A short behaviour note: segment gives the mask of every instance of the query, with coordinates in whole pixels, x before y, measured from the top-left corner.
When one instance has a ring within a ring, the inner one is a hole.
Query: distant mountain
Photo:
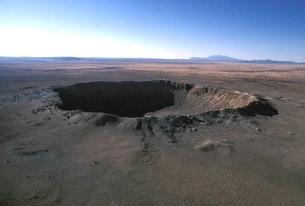
[[[244,62],[249,63],[265,64],[296,64],[296,62],[290,61],[279,61],[268,59],[264,59],[266,60],[244,60]]]
[[[248,63],[265,64],[297,64],[296,62],[290,61],[280,61],[268,59],[262,60],[244,60],[231,57],[227,56],[219,55],[211,55],[213,56],[205,57],[191,57],[190,60],[195,61],[204,61],[221,62],[226,62],[243,63]]]
[[[239,62],[244,60],[237,59],[232,57],[220,55],[211,55],[213,56],[205,57],[191,57],[190,60],[203,61],[218,61],[223,62],[221,61],[226,62]]]

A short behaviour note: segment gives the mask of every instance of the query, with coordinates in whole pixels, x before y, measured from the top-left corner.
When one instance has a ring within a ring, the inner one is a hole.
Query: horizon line
[[[88,56],[62,56],[58,55],[60,56],[0,56],[0,58],[51,58],[69,58],[90,59],[141,59],[162,60],[182,60],[201,61],[222,62],[234,62],[234,60],[247,63],[247,62],[256,61],[266,61],[283,62],[299,64],[305,64],[305,62],[301,62],[288,60],[282,60],[266,58],[258,59],[246,59],[231,57],[232,56],[220,55],[200,56],[195,56],[183,58],[174,58],[154,57],[116,57]],[[213,57],[221,57],[230,58],[233,60],[208,60],[210,59],[207,59]],[[191,59],[193,58],[197,58],[197,60],[195,59]]]

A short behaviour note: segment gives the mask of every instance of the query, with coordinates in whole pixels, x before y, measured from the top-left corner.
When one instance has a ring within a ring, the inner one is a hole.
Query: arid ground
[[[305,206],[305,65],[297,64],[286,65],[210,63],[140,62],[132,61],[118,62],[114,60],[106,62],[73,61],[69,62],[19,62],[0,63],[0,206],[16,205],[29,206],[37,205],[92,206],[98,205],[131,206],[155,205],[160,206],[181,205],[266,206]],[[82,88],[82,94],[76,93],[73,98],[81,99],[78,105],[58,104],[61,100],[55,88],[65,88],[76,83],[103,81],[150,81],[153,80],[168,80],[175,83],[175,88],[182,88],[181,92],[176,92],[171,99],[167,99],[169,89],[159,94],[159,89],[146,90],[144,86],[135,91],[121,87],[117,91],[125,95],[117,106],[115,93],[110,92],[105,101],[96,92],[90,100],[86,99],[93,89]],[[256,97],[260,97],[278,112],[267,115],[260,113],[243,114],[240,109],[248,106]],[[166,107],[161,110],[144,115],[131,113],[141,107],[141,102],[135,107],[131,106],[138,98],[151,108]],[[116,108],[117,116],[91,110],[98,108],[86,105],[101,105],[110,98],[111,100],[106,106],[111,109]],[[186,93],[193,90],[187,84],[202,88],[200,92]],[[164,98],[164,104],[160,104],[151,94]],[[196,95],[202,95],[203,100],[198,100]],[[147,96],[133,96],[140,93]],[[175,100],[175,105],[168,107]]]

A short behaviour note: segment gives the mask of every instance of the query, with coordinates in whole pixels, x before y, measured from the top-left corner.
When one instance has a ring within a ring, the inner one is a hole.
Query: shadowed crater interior
[[[201,85],[196,85],[159,80],[161,81],[147,81],[139,82],[135,81],[117,82],[102,82],[80,83],[69,86],[54,89],[58,94],[62,102],[58,104],[59,108],[66,110],[80,110],[88,112],[100,112],[117,115],[123,117],[140,117],[147,113],[152,112],[156,115],[166,116],[171,115],[195,115],[209,112],[230,111],[234,111],[246,116],[253,116],[257,115],[272,116],[278,114],[277,110],[265,99],[259,96],[252,94],[215,88],[208,88]]]
[[[58,92],[62,102],[59,107],[66,110],[80,110],[88,112],[101,112],[119,115],[119,116],[132,117],[140,117],[149,112],[153,112],[172,105],[174,104],[174,98],[170,82],[160,81],[150,81],[146,82],[103,82],[81,83],[75,84],[71,86],[60,88],[56,88],[55,91]]]

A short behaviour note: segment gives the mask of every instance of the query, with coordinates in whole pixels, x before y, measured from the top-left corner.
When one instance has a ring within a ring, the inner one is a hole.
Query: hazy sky
[[[57,56],[132,57],[173,58],[187,58],[193,56],[208,56],[214,54],[219,54],[248,59],[263,59],[268,58],[282,60],[305,61],[305,0],[299,0],[203,0],[95,0],[0,0],[0,56]]]

